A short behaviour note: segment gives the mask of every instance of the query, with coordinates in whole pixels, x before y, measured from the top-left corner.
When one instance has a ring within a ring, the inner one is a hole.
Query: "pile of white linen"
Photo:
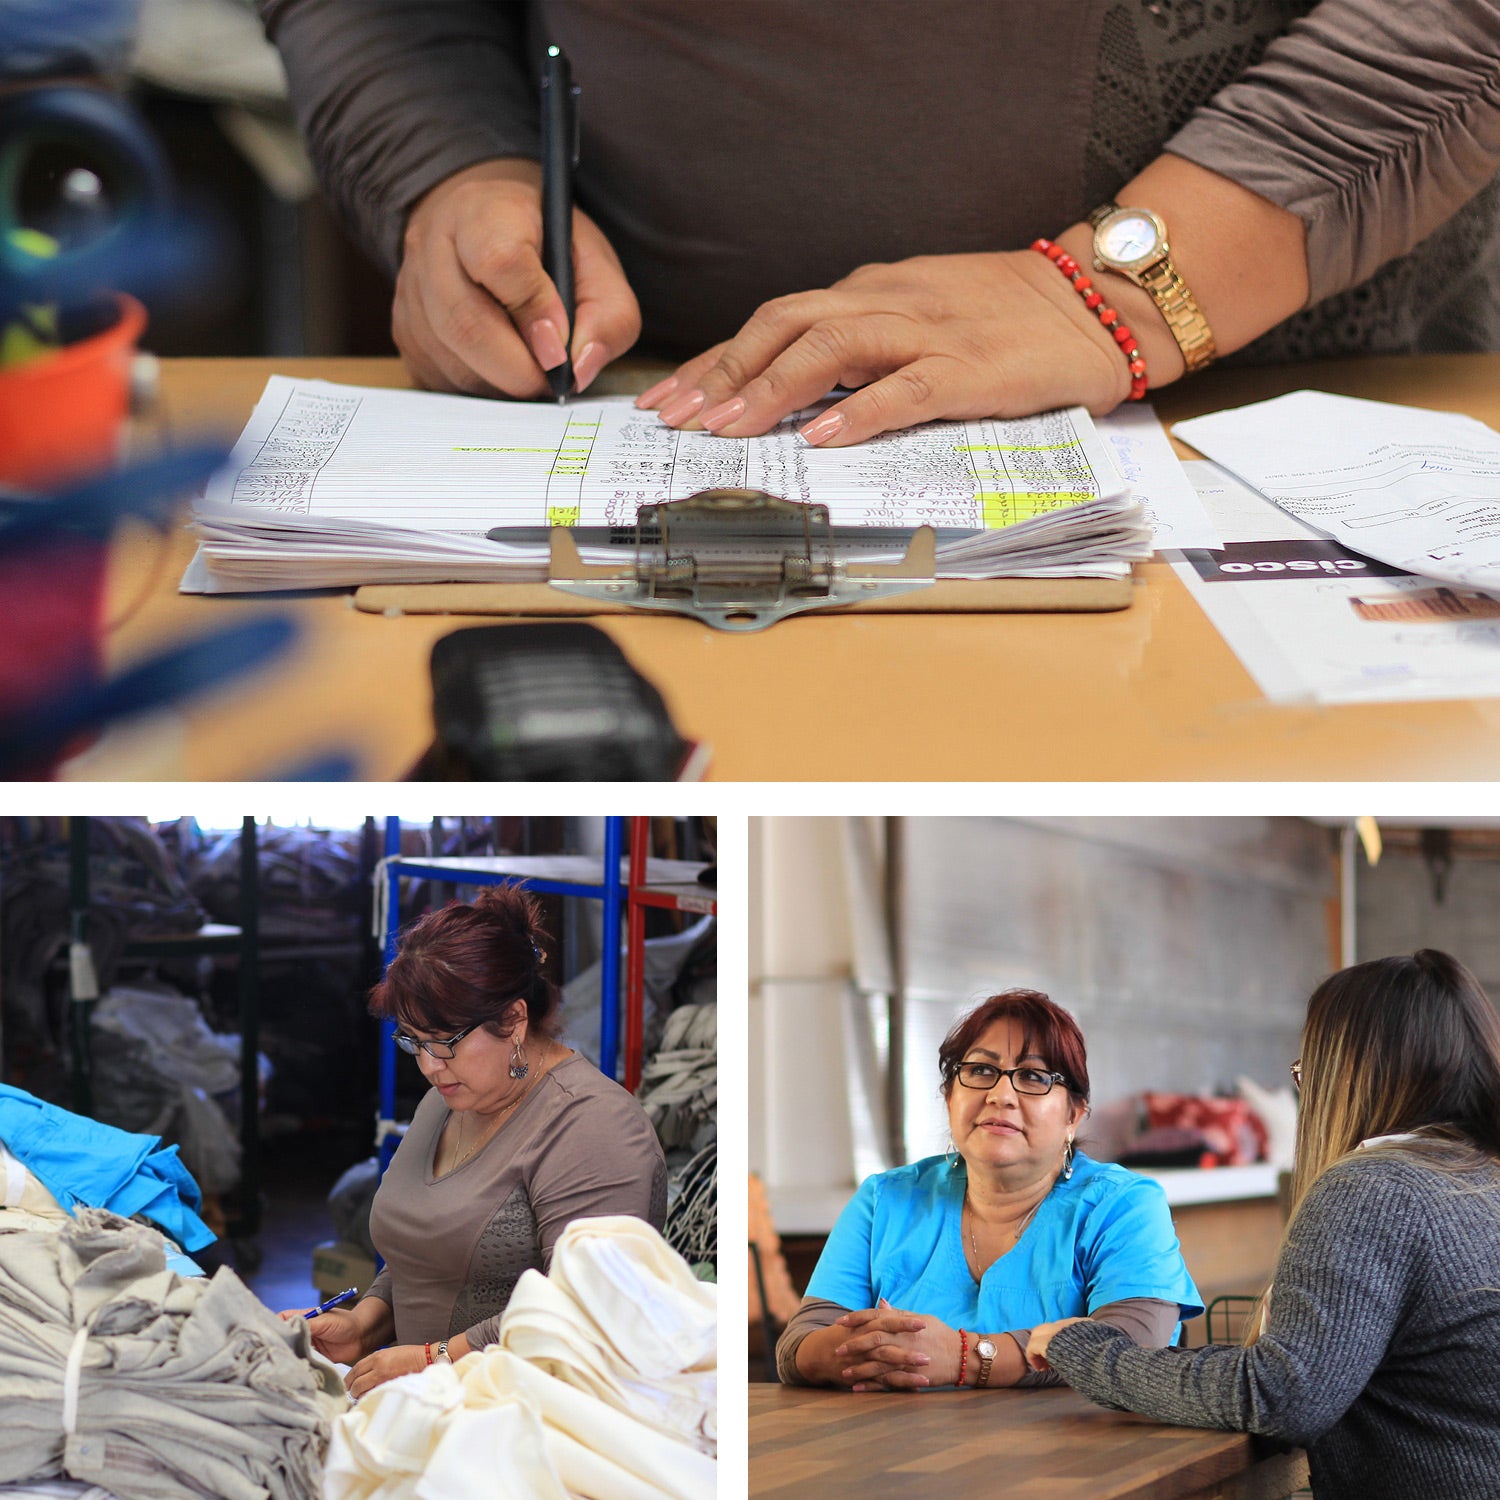
[[[0,1481],[66,1476],[143,1500],[306,1500],[318,1492],[329,1421],[348,1403],[333,1366],[310,1354],[305,1323],[280,1321],[226,1268],[211,1279],[181,1277],[167,1269],[165,1241],[156,1231],[100,1209],[77,1208],[73,1221],[58,1230],[18,1231],[0,1239]]]
[[[441,1363],[378,1387],[335,1423],[325,1475],[325,1500],[486,1500],[509,1495],[538,1500],[712,1500],[716,1484],[717,1288],[696,1281],[684,1262],[644,1220],[612,1216],[575,1221],[558,1237],[549,1278],[530,1270],[523,1275],[503,1317],[498,1345],[467,1355],[453,1368]]]

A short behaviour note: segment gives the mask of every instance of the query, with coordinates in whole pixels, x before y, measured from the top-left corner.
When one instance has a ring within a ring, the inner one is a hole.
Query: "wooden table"
[[[1307,1483],[1304,1455],[1272,1452],[1245,1435],[1167,1426],[1095,1406],[1072,1390],[1010,1391],[942,1391],[916,1396],[879,1396],[754,1384],[750,1388],[750,1495],[761,1500],[877,1500],[928,1496],[954,1500],[1201,1500],[1281,1500]]]
[[[599,622],[664,695],[680,730],[712,748],[711,776],[723,780],[1490,780],[1500,773],[1500,699],[1333,707],[1270,705],[1165,563],[1142,566],[1133,608],[1104,615],[803,617],[754,635],[723,635],[679,617],[618,617]],[[302,627],[301,645],[288,663],[145,731],[113,734],[67,774],[110,779],[260,779],[319,755],[349,754],[361,779],[401,778],[430,739],[428,656],[435,640],[472,618],[361,615],[337,592],[258,598],[190,597],[175,592],[191,542],[128,529],[114,549],[112,600],[115,613],[135,612],[112,635],[109,656],[115,667],[170,641],[263,611],[293,613]],[[1216,370],[1163,393],[1156,408],[1167,421],[1307,386],[1470,413],[1500,428],[1500,354],[1351,361],[1278,370]],[[371,385],[406,384],[395,360],[169,360],[164,367],[164,404],[175,434],[211,427],[236,436],[272,370]]]

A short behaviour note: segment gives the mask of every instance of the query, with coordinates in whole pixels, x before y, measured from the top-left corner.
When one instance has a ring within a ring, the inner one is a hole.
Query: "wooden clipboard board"
[[[1108,580],[1081,578],[1044,579],[1002,578],[986,580],[939,579],[929,587],[891,597],[810,610],[810,616],[858,613],[1079,613],[1119,611],[1132,604],[1133,579]],[[363,585],[353,594],[356,609],[375,614],[439,614],[532,617],[582,617],[641,613],[634,606],[578,598],[544,583],[468,583]]]

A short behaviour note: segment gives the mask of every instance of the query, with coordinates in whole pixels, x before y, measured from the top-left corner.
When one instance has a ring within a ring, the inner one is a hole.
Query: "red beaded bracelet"
[[[959,1387],[963,1387],[967,1360],[967,1334],[961,1327],[959,1331],[961,1346],[961,1355],[958,1376],[956,1383]]]
[[[1147,377],[1144,357],[1130,329],[1119,322],[1119,312],[1105,304],[1102,296],[1075,260],[1061,246],[1040,237],[1029,248],[1046,256],[1068,278],[1087,306],[1112,334],[1128,361],[1130,373],[1129,400],[1140,400],[1146,395]]]
[[[426,1365],[431,1366],[434,1362],[432,1352],[432,1346],[430,1342],[427,1342],[424,1347],[425,1349],[425,1357]]]

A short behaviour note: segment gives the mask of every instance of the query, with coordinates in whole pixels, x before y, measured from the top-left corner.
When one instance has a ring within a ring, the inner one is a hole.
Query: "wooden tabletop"
[[[711,747],[710,776],[722,780],[1489,780],[1500,770],[1500,699],[1337,707],[1271,706],[1165,563],[1141,567],[1132,609],[1101,615],[803,617],[752,635],[723,635],[679,617],[618,617],[599,623],[662,693],[682,733]],[[115,733],[69,769],[70,776],[115,779],[262,779],[322,755],[348,755],[361,779],[399,778],[419,759],[431,736],[428,658],[435,640],[473,618],[360,615],[342,592],[236,598],[184,596],[175,591],[192,543],[130,528],[113,549],[112,615],[128,617],[111,634],[107,658],[117,667],[167,643],[262,612],[291,613],[301,627],[300,645],[284,664],[143,729]],[[1156,408],[1166,422],[1306,386],[1469,413],[1500,429],[1500,355],[1370,359],[1275,370],[1214,370],[1161,394]],[[234,437],[272,371],[371,385],[406,384],[395,360],[176,360],[163,365],[164,410],[175,436],[210,429]],[[623,378],[635,386],[653,373],[641,366]]]
[[[1129,1414],[1103,1410],[1071,1390],[995,1391],[940,1391],[916,1396],[859,1394],[750,1384],[750,1495],[761,1500],[876,1500],[930,1496],[961,1500],[1208,1500],[1282,1500],[1307,1482],[1302,1454],[1273,1454],[1245,1435],[1166,1426]]]

